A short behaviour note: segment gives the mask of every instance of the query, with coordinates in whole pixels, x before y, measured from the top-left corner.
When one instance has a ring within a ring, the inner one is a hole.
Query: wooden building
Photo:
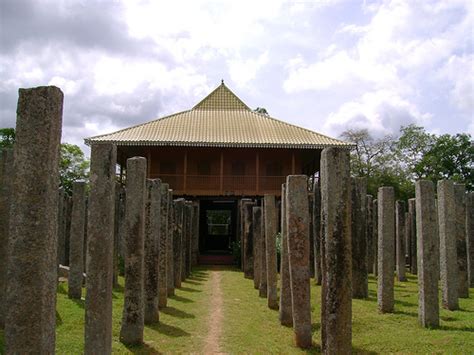
[[[128,158],[135,156],[147,157],[148,178],[160,178],[162,182],[168,183],[175,196],[200,201],[200,253],[228,252],[237,234],[237,206],[241,197],[259,199],[266,194],[280,195],[281,185],[289,174],[304,174],[311,175],[319,170],[320,154],[323,148],[333,146],[351,148],[352,145],[253,111],[244,103],[223,83],[191,109],[119,131],[86,139],[87,144],[113,143],[117,145],[118,163],[123,173]]]

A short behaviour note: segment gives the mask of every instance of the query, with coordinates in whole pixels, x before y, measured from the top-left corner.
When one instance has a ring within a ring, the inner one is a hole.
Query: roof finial
[[[221,85],[224,85],[224,79],[221,79]]]

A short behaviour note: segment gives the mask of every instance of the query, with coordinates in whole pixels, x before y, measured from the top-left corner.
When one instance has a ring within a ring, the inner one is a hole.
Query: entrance
[[[230,255],[232,252],[232,244],[236,239],[236,232],[237,204],[235,200],[200,200],[200,254],[221,255]]]

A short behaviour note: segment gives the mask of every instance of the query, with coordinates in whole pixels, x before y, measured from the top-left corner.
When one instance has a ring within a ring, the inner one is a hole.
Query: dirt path
[[[210,285],[211,290],[210,305],[211,312],[208,320],[209,330],[205,342],[203,353],[206,354],[222,354],[219,342],[221,335],[223,323],[223,300],[221,288],[221,272],[217,270],[211,270]]]

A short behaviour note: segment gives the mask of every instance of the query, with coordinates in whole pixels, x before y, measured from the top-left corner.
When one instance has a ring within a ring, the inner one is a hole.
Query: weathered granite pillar
[[[458,301],[458,266],[457,262],[455,214],[454,189],[454,185],[452,181],[446,180],[440,180],[437,184],[438,206],[438,215],[440,246],[440,268],[442,295],[442,304],[444,308],[451,310],[455,310],[459,308]]]
[[[64,244],[65,248],[64,251],[65,261],[64,265],[70,266],[69,265],[69,260],[70,238],[71,225],[72,203],[72,197],[66,194],[65,196],[64,207],[64,223],[65,233]]]
[[[373,195],[366,195],[366,224],[367,246],[367,259],[368,273],[374,274],[374,241],[373,236],[374,238],[373,227]]]
[[[277,282],[277,260],[276,245],[277,223],[277,213],[275,200],[275,196],[271,195],[264,195],[264,209],[265,229],[266,251],[266,268],[267,290],[267,295],[268,307],[271,309],[278,309]]]
[[[315,279],[316,285],[321,285],[322,280],[321,259],[321,192],[319,184],[314,183],[313,186],[313,223],[312,223],[314,239],[314,259]]]
[[[252,209],[252,225],[253,247],[253,269],[254,273],[253,276],[254,284],[254,288],[258,290],[260,285],[261,271],[261,258],[262,260],[261,249],[262,244],[261,240],[262,236],[261,227],[261,211],[257,211],[256,208],[261,208],[253,206]],[[258,223],[255,222],[257,212],[259,219]]]
[[[368,298],[368,266],[366,225],[366,206],[367,184],[367,178],[356,177],[351,179],[352,188],[351,197],[351,211],[352,215],[351,220],[352,250],[352,298]]]
[[[321,194],[322,216],[322,242],[321,246],[322,258],[322,273],[321,326],[322,352],[326,354],[351,354],[352,324],[351,325],[352,316],[351,285],[352,281],[351,230],[351,190],[349,150],[337,148],[327,148],[322,151],[321,158]]]
[[[193,216],[192,229],[193,233],[192,250],[192,265],[194,266],[198,264],[199,250],[199,201],[194,201],[193,204]]]
[[[175,217],[175,203],[173,200],[173,193],[170,188],[168,191],[168,203],[169,201],[168,210],[168,221],[167,244],[167,293],[168,297],[174,295],[175,285],[174,287],[175,277],[175,273],[174,246],[174,239]]]
[[[314,229],[313,224],[314,220],[313,216],[314,200],[314,195],[312,191],[311,192],[306,195],[308,195],[309,217],[309,233],[310,249],[309,258],[310,274],[310,278],[314,278],[315,276],[315,258],[314,247],[315,249],[314,242]]]
[[[181,282],[185,281],[186,277],[186,266],[187,244],[187,234],[188,216],[187,201],[185,200],[183,208],[183,220],[182,224],[181,241]]]
[[[389,313],[393,312],[394,304],[394,280],[395,230],[394,191],[393,187],[380,187],[378,191],[378,280],[378,290],[377,294],[378,302],[378,310],[382,313]]]
[[[190,276],[192,267],[192,256],[193,228],[193,213],[194,211],[191,200],[186,203],[187,214],[186,233],[186,278]]]
[[[404,201],[397,200],[396,203],[396,223],[395,221],[396,227],[396,270],[398,281],[406,281],[406,274],[405,245],[405,205]]]
[[[66,194],[62,186],[59,190],[58,211],[58,241],[57,254],[58,264],[65,265],[66,263],[66,227],[65,214],[66,204],[65,202],[66,198]]]
[[[373,264],[374,276],[378,276],[378,200],[374,198],[373,203],[372,209],[373,215],[372,214],[373,232],[373,251],[374,255]]]
[[[146,159],[142,157],[135,157],[127,159],[126,202],[126,223],[125,274],[124,305],[120,335],[120,341],[125,344],[140,344],[143,342],[144,320],[144,306],[145,302],[144,291],[144,245],[145,223],[146,183]]]
[[[5,317],[5,305],[7,276],[8,253],[9,231],[10,210],[13,172],[13,149],[4,149],[0,151],[1,158],[0,161],[0,329],[4,329]]]
[[[168,232],[169,228],[168,223],[168,218],[169,206],[168,193],[169,185],[164,183],[160,184],[160,197],[161,201],[160,208],[160,223],[159,246],[158,252],[159,272],[158,280],[159,298],[158,296],[159,304],[159,308],[164,308],[167,304],[167,288],[169,275],[167,254],[168,246]]]
[[[184,212],[184,208],[185,200],[181,198],[176,200],[175,199],[174,210],[174,218],[173,233],[174,271],[174,284],[175,288],[181,288],[182,256],[182,236],[183,232]]]
[[[286,219],[288,256],[293,324],[296,345],[301,348],[310,348],[312,343],[311,320],[310,289],[310,262],[309,258],[310,252],[309,229],[309,212],[307,184],[307,176],[303,175],[289,175],[286,180],[286,191],[285,195],[286,203],[285,219]]]
[[[5,305],[5,330],[4,334],[6,354],[24,354],[29,353],[52,354],[55,350],[55,333],[56,315],[55,311],[57,278],[57,229],[59,173],[58,169],[62,119],[63,93],[56,87],[51,86],[28,89],[19,89],[19,96],[17,110],[16,137],[13,156],[13,178],[12,182],[9,230],[7,282]]]
[[[87,263],[85,322],[85,354],[110,354],[112,346],[112,300],[113,246],[115,181],[116,146],[109,144],[99,144],[91,146],[90,190],[88,220]]]
[[[411,251],[410,270],[412,274],[417,274],[417,243],[416,220],[416,202],[415,198],[413,198],[408,200],[408,215],[407,224],[409,224],[410,238]]]
[[[126,191],[124,186],[122,186],[119,191],[120,199],[119,217],[118,230],[118,235],[119,233],[118,240],[119,244],[118,249],[119,256],[124,260],[125,256],[125,252],[126,230],[125,216],[126,206]],[[121,270],[121,275],[124,276],[124,269]]]
[[[265,237],[265,233],[263,213],[263,207],[253,207],[253,231],[256,241],[259,241],[259,257],[260,257],[259,267],[260,273],[258,290],[259,288],[259,297],[266,297],[267,291],[266,268],[266,260]]]
[[[119,265],[119,259],[120,251],[119,253],[120,243],[120,234],[121,214],[120,216],[121,210],[121,191],[122,187],[120,183],[116,182],[115,190],[114,219],[114,239],[113,262],[113,288],[118,287]]]
[[[474,287],[474,192],[468,192],[466,196],[466,239],[467,243],[468,263],[468,269],[469,281],[470,287]]]
[[[82,294],[83,274],[84,268],[83,259],[84,235],[85,215],[86,183],[82,181],[78,181],[73,183],[72,200],[73,202],[72,209],[70,239],[69,262],[68,293],[69,298],[74,299],[81,299]]]
[[[466,202],[465,185],[456,183],[454,185],[455,211],[455,229],[457,244],[458,276],[458,296],[461,298],[469,298],[469,284],[467,260],[468,254],[467,255],[466,230]]]
[[[287,212],[286,205],[286,188],[285,184],[282,184],[281,203],[281,249],[280,272],[280,279],[281,285],[280,289],[279,318],[281,324],[287,326],[293,326],[292,301],[291,289],[290,274],[288,252],[288,222],[286,216]]]
[[[252,279],[254,274],[253,263],[253,239],[252,214],[252,210],[255,203],[251,201],[243,201],[242,204],[243,231],[244,249],[244,278]]]
[[[437,230],[434,187],[433,182],[426,180],[420,180],[415,183],[418,246],[417,244],[418,259],[418,277],[419,295],[418,314],[420,324],[424,327],[435,327],[439,325],[438,285],[439,271],[438,269],[439,255],[435,250],[438,244],[436,240],[438,236]]]
[[[147,195],[145,207],[145,240],[144,244],[145,250],[145,258],[144,287],[145,291],[144,316],[145,324],[152,324],[159,321],[159,270],[160,262],[159,257],[161,234],[161,181],[158,179],[146,179],[146,193]]]

